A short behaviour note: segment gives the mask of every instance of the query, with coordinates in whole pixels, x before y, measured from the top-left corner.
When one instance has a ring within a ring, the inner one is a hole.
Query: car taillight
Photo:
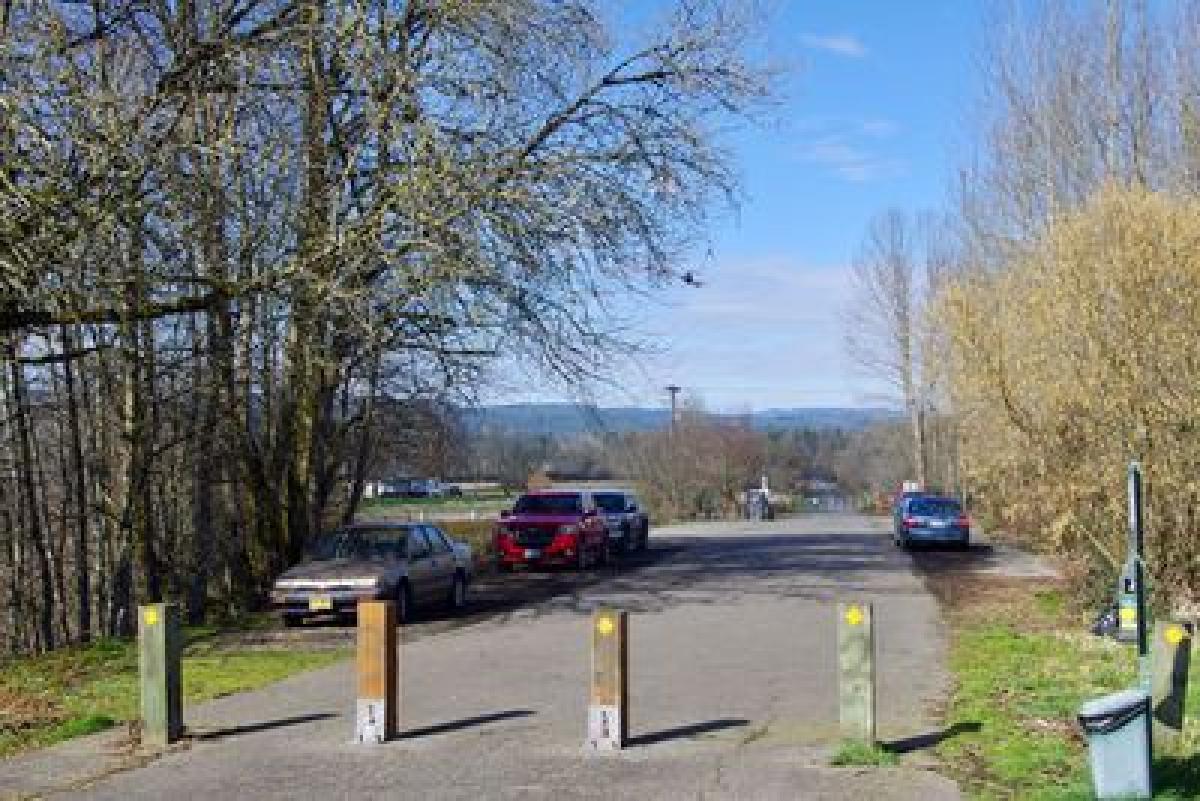
[[[910,517],[905,517],[903,520],[903,526],[907,528],[913,528],[918,526],[918,522],[916,518]]]
[[[964,514],[959,516],[956,521],[956,526],[967,528],[971,527],[971,521],[969,516]]]
[[[504,544],[510,541],[512,536],[511,532],[504,528],[499,528],[499,527],[494,530],[494,537],[497,544]]]

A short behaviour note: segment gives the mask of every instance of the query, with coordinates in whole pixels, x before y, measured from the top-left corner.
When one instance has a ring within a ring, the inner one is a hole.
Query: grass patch
[[[69,648],[33,657],[6,660],[0,664],[0,757],[97,732],[138,717],[138,672],[136,643],[106,638],[84,648]],[[327,665],[346,657],[344,651],[269,651],[214,653],[192,653],[190,647],[182,660],[184,704],[194,703],[238,692],[255,689],[303,671]],[[212,632],[188,630],[189,640],[200,638],[195,651],[204,651],[203,637]]]
[[[957,686],[947,713],[946,725],[964,732],[939,744],[937,753],[970,798],[992,800],[1069,801],[1092,798],[1086,744],[1076,725],[1076,714],[1083,701],[1132,686],[1136,678],[1136,654],[1133,647],[1089,635],[1085,621],[1070,612],[1061,589],[1035,590],[1041,583],[964,574],[954,577],[931,575],[930,580],[942,601],[951,600],[945,611],[953,629],[950,664]],[[1159,754],[1154,766],[1155,798],[1170,801],[1200,798],[1200,757],[1196,757],[1197,730],[1190,720],[1179,754]],[[1187,707],[1193,715],[1200,711],[1200,674],[1194,660]]]
[[[879,745],[856,740],[847,740],[842,742],[830,761],[833,766],[864,766],[885,767],[894,766],[899,762],[896,754]]]

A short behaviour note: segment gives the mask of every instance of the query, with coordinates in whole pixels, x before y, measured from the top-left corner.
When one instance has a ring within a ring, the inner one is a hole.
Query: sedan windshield
[[[320,538],[314,542],[310,550],[310,558],[314,561],[326,561],[340,559],[359,559],[374,560],[392,557],[401,558],[405,555],[408,532],[403,527],[389,529],[352,529],[339,531]]]
[[[919,498],[912,500],[909,509],[910,514],[918,516],[943,517],[955,517],[961,513],[961,505],[953,499],[933,498]]]
[[[519,498],[514,507],[514,512],[518,514],[544,514],[548,515],[567,514],[576,514],[582,511],[581,497],[577,494],[554,494],[552,495],[526,495]]]

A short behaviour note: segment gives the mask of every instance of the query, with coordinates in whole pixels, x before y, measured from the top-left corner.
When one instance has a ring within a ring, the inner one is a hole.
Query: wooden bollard
[[[841,733],[844,738],[875,744],[876,734],[873,611],[870,603],[838,603],[839,712]]]
[[[182,646],[178,606],[161,603],[139,606],[139,669],[142,743],[150,746],[163,747],[177,741],[182,733],[181,655]]]
[[[1188,687],[1188,676],[1194,631],[1191,623],[1160,621],[1154,627],[1151,664],[1152,672],[1151,686],[1152,700],[1153,738],[1156,748],[1160,745],[1170,748],[1176,744],[1183,732],[1185,717],[1185,704]]]
[[[628,740],[628,665],[627,612],[601,607],[594,612],[592,623],[592,658],[586,748],[595,751],[621,749]]]
[[[359,602],[357,609],[357,664],[358,683],[355,738],[358,743],[381,744],[394,737],[398,729],[399,713],[397,633],[394,603],[390,601]]]

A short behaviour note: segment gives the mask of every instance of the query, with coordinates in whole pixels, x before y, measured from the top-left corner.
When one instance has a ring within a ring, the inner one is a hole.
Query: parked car
[[[608,528],[608,533],[614,549],[621,553],[644,550],[648,547],[649,527],[649,517],[640,507],[638,500],[634,494],[625,490],[604,490],[595,492],[595,502]]]
[[[901,500],[898,510],[897,521],[894,527],[893,542],[905,549],[920,543],[950,544],[962,548],[968,547],[970,540],[970,520],[959,501],[953,498],[930,495],[915,495]]]
[[[547,490],[523,494],[517,499],[512,510],[503,512],[494,529],[494,542],[500,568],[508,571],[519,565],[563,565],[586,569],[597,563],[606,564],[612,556],[608,528],[596,505],[594,496],[589,491]]]
[[[288,627],[297,625],[314,616],[353,614],[360,600],[394,600],[398,622],[406,622],[417,607],[446,603],[455,613],[465,608],[472,574],[472,553],[469,545],[449,538],[436,526],[420,523],[389,524],[365,523],[342,528],[315,540],[305,560],[278,576],[271,594],[272,604]]]

